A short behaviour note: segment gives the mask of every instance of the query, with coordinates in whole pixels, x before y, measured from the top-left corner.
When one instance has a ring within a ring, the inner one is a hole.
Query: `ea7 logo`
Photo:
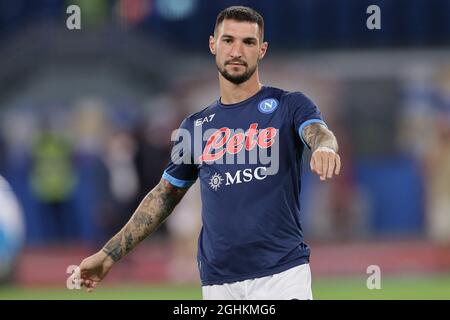
[[[216,114],[212,114],[208,116],[203,118],[197,119],[196,119],[194,123],[196,125],[194,126],[199,126],[203,124],[204,123],[211,122],[213,119],[215,115]]]
[[[264,172],[268,171],[266,167],[258,167],[253,170],[250,168],[242,170],[237,170],[233,177],[229,172],[225,172],[226,179],[226,183],[225,185],[239,184],[245,182],[249,182],[253,180],[253,178],[257,179],[258,180],[263,180],[268,176],[262,172]]]

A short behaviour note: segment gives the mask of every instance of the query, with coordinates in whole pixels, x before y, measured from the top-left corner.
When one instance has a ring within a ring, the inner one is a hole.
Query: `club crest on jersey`
[[[279,104],[278,100],[271,98],[261,101],[258,105],[258,109],[261,113],[265,114],[269,114],[275,111],[277,108]]]

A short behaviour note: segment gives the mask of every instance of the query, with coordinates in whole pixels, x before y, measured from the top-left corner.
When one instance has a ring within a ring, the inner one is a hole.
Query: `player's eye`
[[[244,40],[244,43],[247,45],[251,46],[255,44],[256,43],[252,40]]]
[[[223,39],[223,43],[224,42],[228,44],[232,43],[232,40],[230,38],[227,38]]]

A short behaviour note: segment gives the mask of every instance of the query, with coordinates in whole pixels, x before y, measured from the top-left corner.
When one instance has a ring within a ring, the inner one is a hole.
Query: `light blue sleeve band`
[[[180,188],[186,188],[190,186],[195,183],[195,180],[182,180],[175,178],[170,175],[165,171],[164,172],[162,178],[163,178],[173,185],[174,186]]]
[[[313,123],[319,123],[323,125],[327,128],[328,128],[326,124],[323,120],[319,119],[311,119],[302,123],[298,131],[300,137],[305,146],[309,149],[310,149],[310,146],[304,141],[303,134],[303,129],[307,126]]]

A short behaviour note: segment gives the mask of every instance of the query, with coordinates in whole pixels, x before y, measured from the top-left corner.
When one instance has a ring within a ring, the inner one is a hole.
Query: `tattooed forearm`
[[[180,189],[173,186],[165,180],[161,179],[160,183],[146,196],[138,207],[133,215],[123,229],[118,233],[101,249],[115,261],[119,260],[129,252],[139,243],[156,230],[163,221],[168,217],[187,191],[189,189]]]
[[[333,133],[323,125],[318,123],[314,123],[307,126],[303,129],[303,136],[304,140],[310,147],[313,153],[317,148],[322,147],[326,147],[330,148],[336,152],[338,152],[338,144],[336,139]]]

